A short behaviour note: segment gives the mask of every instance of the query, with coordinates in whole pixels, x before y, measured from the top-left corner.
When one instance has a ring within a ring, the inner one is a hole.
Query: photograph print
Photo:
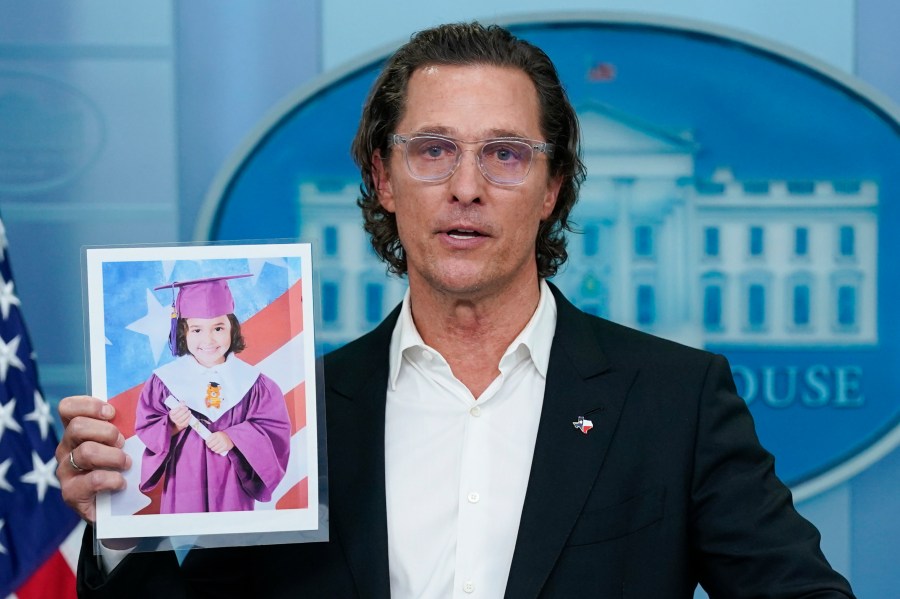
[[[85,250],[85,280],[92,394],[113,404],[117,411],[114,422],[125,437],[125,449],[134,464],[126,473],[127,489],[98,497],[97,539],[222,535],[303,531],[319,527],[317,399],[310,252],[308,244],[266,244],[262,245],[203,245],[94,248]]]

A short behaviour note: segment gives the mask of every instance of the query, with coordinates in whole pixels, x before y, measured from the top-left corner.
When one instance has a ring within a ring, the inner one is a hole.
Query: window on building
[[[365,318],[367,323],[377,323],[381,320],[383,312],[383,285],[378,283],[370,283],[365,284]]]
[[[806,326],[810,324],[810,287],[805,284],[799,284],[793,287],[793,321],[796,326]]]
[[[853,226],[841,226],[839,230],[839,254],[843,257],[851,257],[855,255],[855,232]]]
[[[599,228],[596,224],[590,224],[585,226],[583,234],[583,247],[584,255],[588,257],[592,256],[596,256],[599,252],[600,233]]]
[[[652,285],[639,285],[637,289],[637,322],[641,325],[649,325],[653,324],[656,318],[655,305],[655,291]]]
[[[749,230],[749,254],[752,256],[762,256],[764,251],[764,231],[762,227],[758,226],[752,226]]]
[[[843,285],[838,287],[837,308],[837,322],[840,327],[851,327],[856,325],[857,295],[856,287],[849,285]]]
[[[743,183],[744,192],[750,195],[768,195],[770,188],[770,183],[767,181],[748,181]]]
[[[704,252],[706,256],[714,257],[719,255],[719,228],[715,227],[707,227],[704,231]]]
[[[807,256],[809,250],[808,246],[809,242],[809,229],[806,227],[798,227],[795,229],[794,242],[794,254],[797,256]]]
[[[338,255],[339,248],[338,245],[338,232],[337,227],[331,226],[326,226],[323,230],[323,236],[324,254],[327,256],[334,256]]]
[[[636,256],[643,257],[652,257],[654,252],[653,228],[648,225],[642,225],[635,228],[634,234],[634,249]]]
[[[748,288],[748,324],[753,328],[760,328],[764,326],[765,322],[765,287],[760,284],[751,284]]]
[[[718,285],[707,285],[704,290],[703,311],[703,318],[704,326],[708,329],[720,329],[722,326],[722,288]]]
[[[338,322],[339,312],[339,287],[337,283],[332,281],[326,281],[322,283],[322,319],[324,324],[332,324]]]

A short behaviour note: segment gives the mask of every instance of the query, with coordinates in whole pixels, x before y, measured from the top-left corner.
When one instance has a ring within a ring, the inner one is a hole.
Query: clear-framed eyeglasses
[[[501,186],[512,186],[520,184],[526,179],[531,169],[535,153],[543,153],[549,158],[553,157],[554,145],[548,142],[514,137],[488,139],[468,142],[434,134],[414,134],[407,136],[399,134],[392,134],[389,139],[391,145],[405,145],[406,163],[411,177],[422,181],[439,182],[450,177],[460,164],[464,151],[461,146],[478,146],[475,150],[476,161],[482,174],[488,181]]]

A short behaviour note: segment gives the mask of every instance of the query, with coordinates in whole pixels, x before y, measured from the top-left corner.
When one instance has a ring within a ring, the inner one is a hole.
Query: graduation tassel
[[[172,303],[169,340],[169,347],[173,356],[177,356],[177,337],[178,315],[176,307],[176,299],[175,282],[171,285],[172,293]]]

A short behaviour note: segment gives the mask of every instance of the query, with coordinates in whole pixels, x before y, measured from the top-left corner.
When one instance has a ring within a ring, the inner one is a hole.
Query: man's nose
[[[464,203],[470,203],[479,201],[483,190],[483,186],[486,182],[478,163],[478,153],[473,150],[464,150],[460,158],[460,162],[450,178],[450,188],[454,200]]]

